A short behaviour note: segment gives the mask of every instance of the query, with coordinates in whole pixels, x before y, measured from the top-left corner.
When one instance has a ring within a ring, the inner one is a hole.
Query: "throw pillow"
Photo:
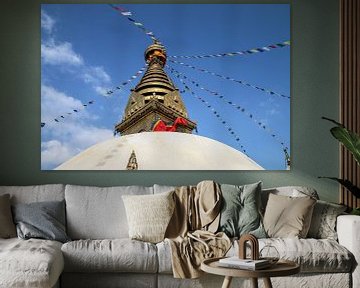
[[[250,233],[259,238],[265,238],[266,234],[262,224],[260,213],[260,204],[261,182],[240,186],[224,184],[221,185],[222,197],[222,208],[220,214],[220,222],[218,230],[226,233],[230,237],[239,237],[244,234]]]
[[[15,204],[13,207],[13,213],[19,239],[20,238],[25,239],[36,238],[59,241],[64,243],[70,240],[65,231],[65,201],[49,201],[47,202],[37,202],[26,204]]]
[[[175,204],[173,196],[174,191],[151,195],[126,195],[122,196],[125,208],[129,229],[129,238],[154,243],[161,242],[164,238],[165,232],[174,210]]]
[[[295,237],[304,238],[306,237],[309,229],[313,210],[316,200],[308,196],[304,197],[296,197],[282,196],[273,194],[269,194],[269,197],[264,216],[264,227],[269,237],[287,238],[291,238]]]
[[[0,196],[0,238],[11,238],[16,237],[16,231],[12,216],[11,211],[10,197],[8,193],[4,195]]]
[[[308,234],[308,237],[318,239],[328,239],[337,240],[336,224],[336,220],[339,215],[344,213],[347,208],[346,206],[332,203],[329,203],[324,201],[318,200],[315,204],[310,227]]]

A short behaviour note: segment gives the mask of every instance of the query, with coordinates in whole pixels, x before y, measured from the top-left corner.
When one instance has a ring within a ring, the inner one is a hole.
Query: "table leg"
[[[263,278],[265,286],[265,288],[273,288],[270,278],[266,277],[267,278]]]
[[[232,282],[232,277],[230,276],[225,276],[222,286],[222,288],[230,288],[231,280]]]
[[[251,278],[252,283],[252,287],[254,288],[258,288],[258,279],[256,278]]]

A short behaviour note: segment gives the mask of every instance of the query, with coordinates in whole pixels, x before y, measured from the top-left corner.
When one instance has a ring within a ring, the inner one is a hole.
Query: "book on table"
[[[241,259],[237,256],[232,256],[234,257],[223,258],[219,260],[219,266],[231,268],[243,269],[252,270],[256,270],[263,269],[267,268],[271,266],[271,262],[269,260],[265,259],[254,260],[250,259]]]

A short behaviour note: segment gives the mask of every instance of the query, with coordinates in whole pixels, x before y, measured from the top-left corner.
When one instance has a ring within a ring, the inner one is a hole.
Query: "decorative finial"
[[[138,170],[138,165],[135,152],[133,149],[132,152],[129,158],[128,164],[127,165],[126,170]]]
[[[164,67],[166,62],[167,56],[165,47],[159,42],[155,41],[154,42],[154,43],[149,46],[148,47],[145,51],[145,59],[146,63],[150,64],[154,61],[156,61],[162,65],[162,67]]]

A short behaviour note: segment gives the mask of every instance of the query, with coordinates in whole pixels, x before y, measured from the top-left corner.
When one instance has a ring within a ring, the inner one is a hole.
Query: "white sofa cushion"
[[[0,186],[0,195],[6,194],[10,194],[10,199],[12,204],[21,203],[28,203],[44,201],[60,201],[64,200],[64,195],[65,185],[61,184],[47,184],[43,185],[23,186]]]
[[[308,272],[350,272],[353,266],[353,256],[347,249],[334,240],[326,239],[309,239],[272,238],[268,239],[263,239],[263,245],[270,245],[275,247],[278,251],[281,258],[294,261],[301,265],[301,272]]]
[[[63,253],[65,262],[65,272],[85,272],[89,273],[94,272],[118,272],[141,273],[156,273],[158,267],[156,246],[154,244],[128,239],[107,239],[103,240],[81,240],[68,242],[63,245],[61,249]]]
[[[103,187],[68,185],[65,188],[66,211],[67,219],[67,230],[68,236],[72,239],[105,239],[128,238],[128,227],[125,209],[122,199],[122,195],[132,195],[153,194],[153,187],[133,186]]]
[[[338,244],[336,241],[327,239],[308,239],[286,238],[269,238],[265,239],[259,239],[259,248],[260,250],[266,245],[274,246],[280,254],[280,258],[294,261],[301,265],[301,273],[314,273],[318,272],[325,273],[331,273],[350,272],[354,264],[353,255],[344,247]],[[157,244],[159,267],[159,273],[166,274],[172,273],[171,258],[171,249],[166,241]],[[233,256],[238,255],[238,243],[236,240],[226,256]]]
[[[9,239],[0,239],[0,287],[4,287],[21,288],[25,287],[30,288],[34,287],[39,288],[46,288],[54,286],[63,270],[64,264],[64,260],[61,251],[61,243],[54,241],[36,239],[24,240],[16,238]]]
[[[316,272],[327,273],[332,272],[336,273],[345,272],[350,272],[353,266],[353,255],[344,247],[334,240],[326,239],[313,239],[309,238],[305,239],[293,238],[269,238],[265,239],[259,239],[259,251],[266,245],[275,247],[279,254],[280,258],[293,261],[297,263],[301,266],[301,272],[318,273]],[[229,256],[235,256],[238,250],[237,241],[234,246],[228,253]]]

